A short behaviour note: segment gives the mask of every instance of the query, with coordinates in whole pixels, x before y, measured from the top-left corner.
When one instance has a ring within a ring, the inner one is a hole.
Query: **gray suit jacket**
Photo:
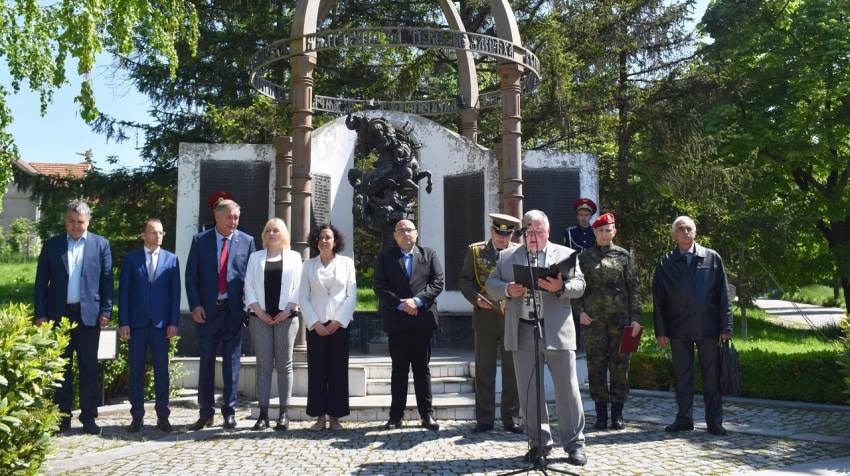
[[[542,306],[544,314],[544,333],[546,337],[547,350],[576,350],[575,328],[572,316],[570,299],[582,297],[585,287],[585,281],[577,262],[574,277],[566,280],[563,294],[559,297],[554,293],[542,291]],[[526,264],[526,247],[523,245],[503,250],[500,254],[499,262],[485,282],[487,293],[500,299],[506,299],[507,284],[514,281],[513,264]],[[524,296],[509,298],[505,313],[505,328],[504,341],[505,349],[509,351],[517,350],[517,338],[520,315]],[[562,261],[575,252],[569,248],[549,242],[546,247],[546,257],[545,262],[547,266]]]

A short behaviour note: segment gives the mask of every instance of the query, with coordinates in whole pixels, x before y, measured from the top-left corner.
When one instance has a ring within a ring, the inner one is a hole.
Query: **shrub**
[[[845,403],[847,397],[841,393],[850,393],[846,388],[850,383],[850,377],[842,380],[840,372],[850,372],[848,368],[839,363],[839,354],[833,351],[816,351],[801,353],[780,353],[758,349],[739,350],[740,372],[742,390],[741,397],[799,401],[818,403]],[[662,354],[639,353],[632,356],[629,378],[629,383],[632,388],[659,390],[670,390],[674,384],[672,362]],[[697,358],[695,355],[694,389],[696,393],[702,393],[702,379]]]
[[[846,394],[850,394],[850,313],[838,324],[844,330],[845,336],[840,338],[838,341],[837,347],[839,351],[839,359],[838,363],[841,367],[841,373],[844,375],[843,382],[845,389],[842,393]],[[850,398],[845,403],[850,404]]]
[[[0,467],[9,474],[38,474],[50,450],[49,435],[52,430],[58,429],[60,414],[57,406],[51,402],[56,380],[61,380],[64,369],[65,361],[61,356],[69,341],[70,324],[66,319],[56,328],[49,324],[38,328],[33,325],[29,306],[13,303],[0,309],[0,436]]]

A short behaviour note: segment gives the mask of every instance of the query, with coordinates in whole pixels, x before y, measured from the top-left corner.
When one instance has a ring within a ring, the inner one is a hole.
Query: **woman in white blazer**
[[[260,415],[253,429],[263,430],[269,427],[268,410],[273,370],[277,369],[280,410],[275,430],[286,430],[289,425],[287,406],[290,400],[293,386],[292,355],[299,324],[296,308],[299,300],[302,264],[300,254],[290,249],[290,237],[284,222],[276,217],[268,221],[262,232],[263,250],[252,253],[249,258],[244,285],[245,302],[250,314],[249,326],[257,363],[256,392],[260,408]]]
[[[317,422],[311,429],[317,432],[325,428],[327,414],[331,430],[343,429],[338,419],[350,414],[348,392],[349,332],[347,328],[353,317],[356,303],[356,283],[353,259],[338,254],[344,249],[344,238],[335,226],[323,223],[309,233],[308,242],[312,249],[319,250],[319,255],[304,262],[301,277],[301,313],[307,333],[308,375],[308,399],[306,412],[309,416],[317,417]]]

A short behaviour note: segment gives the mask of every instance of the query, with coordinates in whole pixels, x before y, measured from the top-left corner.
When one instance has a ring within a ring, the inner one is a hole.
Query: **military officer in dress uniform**
[[[489,240],[470,244],[466,254],[460,281],[460,289],[464,297],[474,306],[473,315],[473,325],[475,340],[475,366],[476,424],[472,431],[476,433],[488,432],[494,429],[496,396],[497,350],[501,347],[502,377],[501,420],[506,430],[515,433],[524,433],[519,423],[519,413],[520,405],[513,360],[511,352],[505,350],[503,341],[504,327],[504,302],[485,293],[485,282],[496,263],[501,250],[519,245],[511,242],[511,237],[522,222],[512,216],[494,213],[489,215],[492,220]]]
[[[564,245],[575,250],[580,253],[590,248],[596,243],[596,239],[593,230],[590,225],[590,220],[597,210],[597,205],[591,200],[587,198],[581,198],[574,203],[574,211],[577,213],[578,225],[571,226],[566,228],[564,236]]]
[[[573,301],[573,314],[577,316],[585,329],[584,340],[587,362],[590,393],[596,408],[596,429],[603,430],[607,428],[608,415],[607,404],[611,402],[611,428],[618,430],[625,428],[622,412],[625,400],[629,392],[627,376],[631,354],[619,354],[624,326],[632,325],[632,336],[637,336],[641,328],[641,299],[635,263],[630,253],[612,242],[616,232],[614,214],[606,213],[595,220],[592,227],[596,236],[596,245],[579,256],[579,264],[584,273],[586,288],[582,297]],[[610,389],[607,381],[610,373]]]

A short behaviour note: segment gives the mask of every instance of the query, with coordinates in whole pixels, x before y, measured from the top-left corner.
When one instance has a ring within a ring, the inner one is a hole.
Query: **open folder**
[[[628,354],[636,352],[639,346],[643,330],[642,327],[636,336],[632,336],[633,328],[632,326],[624,326],[622,336],[619,352],[619,354]]]
[[[565,280],[575,276],[575,270],[577,254],[573,253],[569,257],[558,263],[550,265],[549,267],[532,267],[531,271],[533,275],[535,286],[538,279],[550,277],[557,277],[559,271]],[[514,282],[521,284],[527,288],[531,288],[531,277],[529,271],[529,267],[521,264],[513,264],[514,278]]]

